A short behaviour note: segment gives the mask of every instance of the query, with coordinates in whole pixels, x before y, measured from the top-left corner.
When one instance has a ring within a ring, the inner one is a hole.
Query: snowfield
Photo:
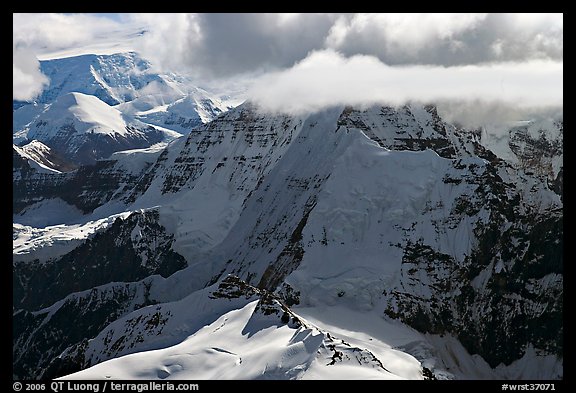
[[[14,302],[14,376],[19,378],[108,379],[559,379],[563,378],[563,199],[563,119],[538,119],[512,124],[506,134],[494,129],[464,130],[443,121],[434,106],[408,105],[398,108],[375,106],[368,108],[335,107],[307,115],[263,114],[249,102],[233,108],[214,94],[193,85],[185,76],[153,73],[148,62],[131,52],[56,58],[41,63],[53,82],[38,102],[14,110],[14,142],[29,144],[14,147],[13,281],[18,287]],[[50,153],[57,150],[68,159],[75,157],[82,166],[57,170]]]
[[[64,379],[422,379],[419,361],[404,353],[388,348],[379,347],[383,363],[362,347],[352,345],[328,332],[320,329],[297,314],[292,315],[292,322],[296,316],[298,323],[283,324],[275,314],[267,315],[258,310],[259,300],[245,300],[239,304],[237,300],[216,300],[200,298],[197,293],[179,302],[156,308],[159,321],[167,314],[175,316],[164,327],[160,341],[177,341],[174,345],[165,348],[141,351],[106,361],[86,370],[68,376]],[[103,336],[110,340],[118,340],[118,325],[96,338],[95,342],[101,341]],[[217,319],[202,326],[209,315]],[[91,344],[89,352],[98,353],[98,348]],[[160,346],[151,340],[145,346]],[[186,338],[185,331],[195,332]],[[213,311],[214,303],[222,303]]]

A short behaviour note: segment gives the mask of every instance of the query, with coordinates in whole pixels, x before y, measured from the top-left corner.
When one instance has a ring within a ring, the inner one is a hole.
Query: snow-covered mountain
[[[108,55],[94,55],[90,54],[41,61],[41,70],[50,80],[50,84],[33,103],[14,103],[13,124],[14,143],[19,145],[35,138],[60,152],[65,158],[82,164],[93,163],[95,159],[104,158],[117,151],[129,149],[148,147],[158,142],[170,140],[182,134],[187,134],[193,128],[208,122],[231,107],[212,94],[198,87],[187,77],[169,73],[161,74],[154,72],[150,64],[134,52],[127,52]]]
[[[110,105],[114,105],[134,99],[138,96],[138,91],[153,81],[161,83],[162,79],[156,74],[145,72],[150,68],[150,64],[133,52],[110,55],[93,55],[89,54],[78,56],[41,61],[40,66],[41,70],[50,80],[50,84],[36,100],[40,103],[50,103],[60,96],[73,92],[77,92],[97,97],[102,101]]]
[[[137,120],[129,118],[113,107],[106,104],[95,96],[74,92],[60,96],[53,102],[45,107],[26,128],[26,138],[30,140],[38,140],[68,159],[79,164],[93,164],[97,159],[109,157],[113,152],[121,150],[147,147],[160,142],[166,142],[177,138],[181,134],[168,130],[155,128]]]
[[[466,130],[444,122],[433,106],[373,107],[368,109],[334,108],[306,116],[264,115],[245,103],[162,148],[127,151],[69,173],[43,173],[23,159],[14,160],[14,348],[14,374],[21,378],[50,378],[71,374],[69,378],[249,378],[253,379],[370,378],[388,379],[463,378],[557,379],[563,376],[563,284],[562,119],[529,123],[528,128],[513,127],[498,141],[486,130]]]
[[[41,142],[36,140],[33,140],[26,145],[19,147],[13,144],[13,150],[23,159],[27,160],[28,164],[35,167],[40,171],[45,170],[45,171],[66,172],[76,169],[77,166],[56,153],[50,148]]]
[[[167,99],[161,95],[155,94],[148,94],[137,98],[129,102],[118,105],[118,109],[124,113],[131,115],[145,123],[170,129],[186,135],[195,127],[205,124],[231,108],[216,97],[202,89],[191,87],[185,96],[175,99],[173,94]]]

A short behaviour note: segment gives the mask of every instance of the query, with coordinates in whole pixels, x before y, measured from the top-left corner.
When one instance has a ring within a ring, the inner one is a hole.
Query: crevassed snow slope
[[[218,98],[204,90],[190,85],[181,86],[182,83],[170,82],[167,76],[163,76],[167,86],[173,88],[171,92],[164,93],[164,88],[157,92],[155,88],[143,89],[154,91],[150,94],[144,94],[129,102],[118,105],[118,109],[124,113],[129,114],[142,121],[157,126],[165,127],[187,135],[193,128],[209,122],[219,115],[229,110],[231,106],[225,104]]]
[[[89,54],[41,61],[41,71],[50,78],[50,83],[34,103],[26,105],[15,111],[14,132],[22,130],[24,126],[33,120],[37,111],[34,107],[54,102],[60,96],[75,92],[94,96],[109,105],[116,106],[127,115],[135,115],[145,122],[148,117],[151,123],[180,132],[189,132],[191,127],[208,122],[231,107],[209,92],[196,86],[192,79],[184,75],[169,73],[160,74],[153,71],[149,62],[134,52],[125,52],[106,55]]]
[[[342,377],[352,377],[342,359],[358,360],[364,367],[353,374],[369,377],[419,377],[416,359],[438,378],[492,377],[561,378],[558,337],[562,336],[562,327],[524,329],[525,323],[537,323],[543,314],[558,323],[562,303],[561,236],[561,198],[545,180],[492,155],[470,134],[442,122],[432,107],[374,108],[363,110],[335,108],[303,117],[261,115],[247,105],[237,108],[168,145],[159,155],[140,160],[137,152],[118,153],[122,161],[134,156],[135,166],[125,165],[129,173],[146,173],[97,209],[155,210],[150,222],[161,224],[176,239],[169,245],[188,260],[188,266],[167,277],[153,276],[131,284],[146,294],[147,308],[130,297],[122,299],[115,310],[118,320],[96,320],[97,332],[86,345],[67,336],[62,357],[80,369],[102,362],[85,375],[105,378],[116,367],[119,377],[189,378],[239,377],[238,369],[251,378],[296,378],[337,377],[330,367],[338,365]],[[284,357],[297,327],[283,321],[283,309],[271,320],[241,292],[242,302],[215,309],[203,287],[226,282],[229,273],[251,285],[271,291],[293,308],[288,311],[325,334],[320,352],[297,352],[298,363]],[[275,343],[264,363],[250,357],[248,347],[265,346],[268,341]],[[61,330],[46,318],[37,337],[26,338],[26,343],[41,343],[42,335]],[[222,360],[223,368],[213,365],[213,373],[198,366],[202,360],[211,365]],[[21,365],[33,360],[46,367],[43,359],[29,359],[23,349]],[[173,369],[168,359],[185,354]],[[247,365],[235,365],[239,356],[252,360]],[[404,321],[425,334],[418,333],[398,321]],[[380,362],[385,372],[372,370]],[[238,357],[221,358],[230,351]],[[360,359],[346,351],[359,352]],[[211,318],[198,317],[207,311]]]
[[[51,103],[59,96],[72,92],[78,92],[89,95],[93,95],[110,105],[115,105],[138,97],[137,91],[154,81],[161,83],[162,81],[158,75],[147,72],[151,65],[134,52],[127,52],[108,55],[100,55],[90,54],[50,60],[40,61],[41,70],[50,80],[50,84],[36,100],[40,103]]]

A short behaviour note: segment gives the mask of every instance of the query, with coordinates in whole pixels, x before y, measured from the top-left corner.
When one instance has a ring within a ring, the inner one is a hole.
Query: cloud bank
[[[361,106],[379,103],[398,105],[411,101],[428,102],[464,100],[463,101],[495,102],[522,107],[557,106],[562,105],[563,91],[563,63],[549,60],[534,60],[521,63],[511,62],[481,65],[453,66],[449,67],[412,65],[399,67],[386,65],[373,56],[359,55],[348,57],[331,50],[312,52],[308,57],[287,70],[268,74],[256,81],[248,94],[265,111],[299,113],[308,112],[335,105],[356,105]]]
[[[250,86],[249,97],[268,110],[298,112],[338,104],[366,105],[379,102],[395,104],[411,101],[477,102],[525,108],[562,105],[563,41],[563,14],[121,14],[112,18],[91,14],[14,14],[13,40],[15,50],[14,55],[15,97],[32,97],[47,83],[37,72],[37,63],[16,56],[16,49],[26,48],[37,54],[73,47],[89,47],[110,37],[130,37],[130,43],[159,70],[185,72],[207,87],[219,85]],[[144,31],[141,36],[116,34],[136,29]]]
[[[312,51],[332,49],[347,57],[358,55],[370,55],[389,65],[428,65],[449,66],[544,59],[563,61],[563,14],[173,14],[157,16],[145,14],[130,17],[150,26],[142,43],[142,52],[165,66],[185,68],[207,77],[227,77],[231,75],[285,69],[304,59]]]
[[[129,16],[125,16],[126,22],[115,21],[109,18],[90,14],[68,14],[46,13],[37,14],[33,13],[20,14],[16,13],[13,16],[13,45],[19,47],[26,47],[38,54],[74,47],[86,46],[92,44],[95,40],[103,38],[115,32],[133,27]]]
[[[376,103],[400,104],[410,101],[442,102],[452,109],[473,103],[480,113],[513,113],[512,108],[536,108],[562,105],[563,87],[563,14],[192,14],[176,14],[156,22],[146,35],[141,51],[164,68],[187,70],[202,80],[249,80],[248,97],[266,110],[294,113],[317,110],[330,105],[349,104],[364,106]],[[135,18],[153,18],[149,15]]]

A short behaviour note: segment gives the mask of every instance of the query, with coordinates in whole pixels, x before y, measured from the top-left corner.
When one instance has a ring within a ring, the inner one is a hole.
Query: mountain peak
[[[70,162],[41,142],[37,140],[33,140],[26,145],[19,147],[13,144],[13,149],[21,158],[26,160],[31,167],[42,173],[54,173],[67,172],[75,169],[77,166]]]

